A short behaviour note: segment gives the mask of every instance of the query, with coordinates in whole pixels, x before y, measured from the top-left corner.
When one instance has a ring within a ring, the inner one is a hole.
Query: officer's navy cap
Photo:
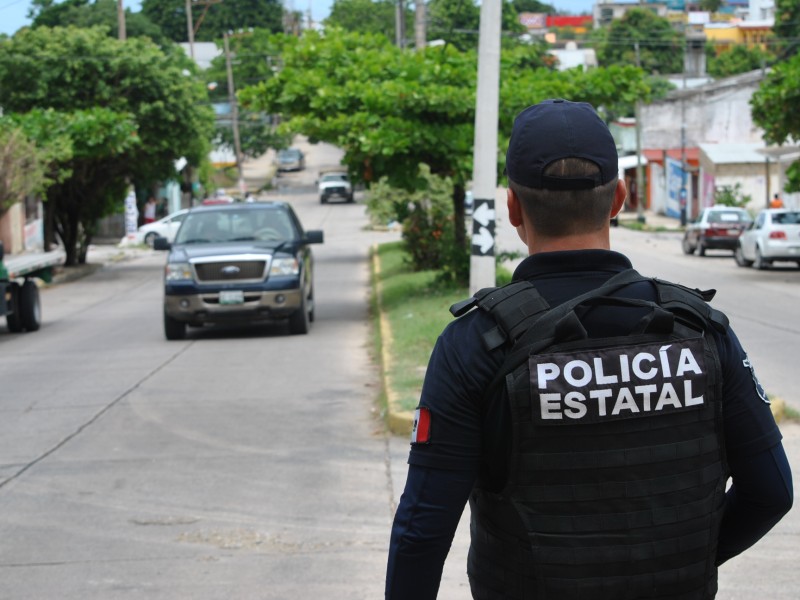
[[[551,99],[526,108],[515,118],[506,158],[506,173],[513,182],[529,188],[559,190],[591,189],[609,182],[618,176],[618,155],[615,143],[608,128],[590,104],[559,99]],[[552,162],[565,158],[580,158],[594,162],[599,168],[599,173],[594,176],[571,178],[549,176],[542,174]]]

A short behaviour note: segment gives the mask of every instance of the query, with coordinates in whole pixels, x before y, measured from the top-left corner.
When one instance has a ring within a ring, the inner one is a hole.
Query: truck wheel
[[[19,313],[22,326],[29,332],[36,331],[40,328],[41,322],[41,308],[39,292],[37,285],[33,280],[27,279],[22,286],[19,295]]]
[[[20,287],[16,282],[9,284],[9,290],[10,302],[8,308],[8,313],[6,317],[7,325],[10,332],[15,333],[23,332],[23,326],[19,311],[20,291]]]
[[[290,316],[288,321],[290,333],[294,335],[301,334],[307,334],[310,329],[310,316],[307,303],[307,299],[304,296],[301,305],[296,312]]]
[[[186,324],[171,317],[164,312],[164,329],[166,340],[183,340],[186,336]]]

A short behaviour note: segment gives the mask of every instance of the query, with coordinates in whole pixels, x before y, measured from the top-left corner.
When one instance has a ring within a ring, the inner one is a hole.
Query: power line
[[[0,10],[4,10],[22,2],[27,1],[25,0],[14,0],[14,1],[2,6],[0,6]]]

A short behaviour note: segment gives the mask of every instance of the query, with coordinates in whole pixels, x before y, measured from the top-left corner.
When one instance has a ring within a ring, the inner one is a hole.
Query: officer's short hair
[[[516,194],[531,223],[534,233],[550,237],[555,237],[597,231],[608,225],[610,214],[618,179],[614,178],[609,182],[590,189],[563,190],[536,189],[523,186],[509,179],[509,186]],[[544,174],[559,177],[571,177],[592,176],[598,172],[598,166],[590,161],[578,158],[564,158],[552,163],[544,170]]]

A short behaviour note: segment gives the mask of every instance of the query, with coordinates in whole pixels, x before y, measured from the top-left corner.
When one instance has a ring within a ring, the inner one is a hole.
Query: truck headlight
[[[291,275],[298,276],[300,271],[299,263],[296,258],[277,258],[272,261],[270,269],[270,275]]]
[[[193,276],[191,267],[189,263],[170,263],[166,265],[165,277],[166,281],[192,280]]]

